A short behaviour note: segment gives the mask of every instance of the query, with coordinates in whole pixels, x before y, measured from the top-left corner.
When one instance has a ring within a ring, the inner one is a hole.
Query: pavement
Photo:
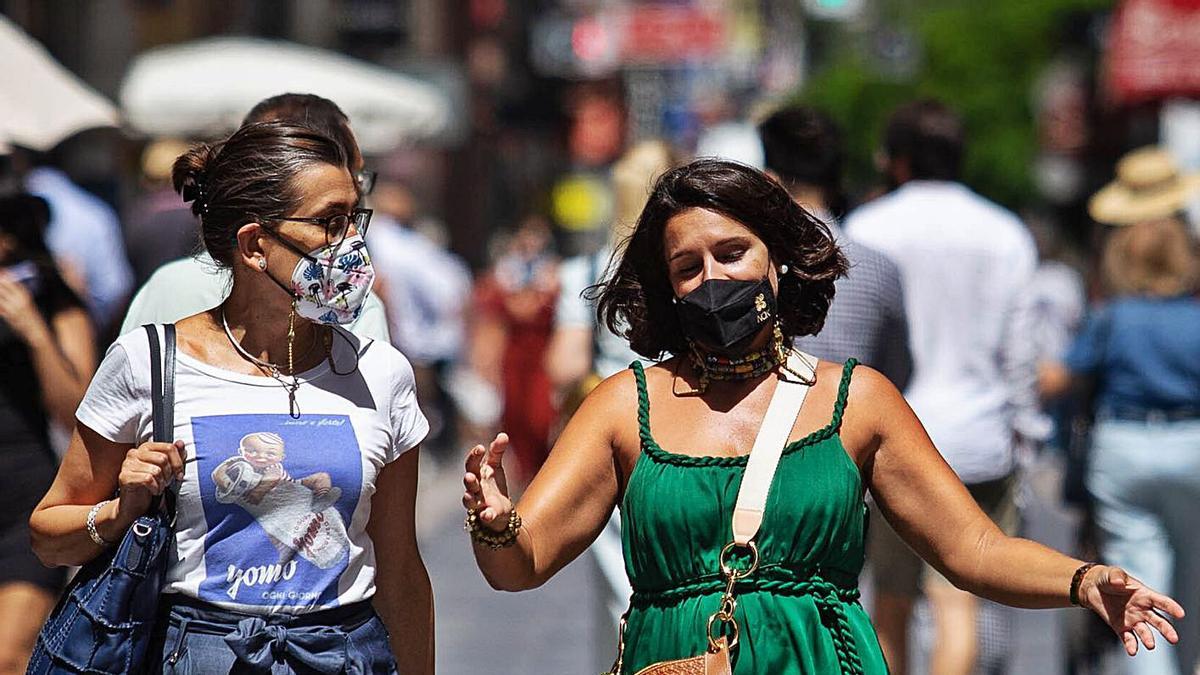
[[[423,469],[418,507],[418,530],[422,555],[431,576],[435,597],[437,671],[444,675],[492,674],[499,675],[581,674],[595,675],[608,667],[615,642],[615,633],[602,650],[598,642],[600,594],[598,569],[586,555],[570,564],[541,588],[521,593],[498,592],[489,587],[475,563],[467,535],[463,530],[461,469],[448,461],[446,470]]]

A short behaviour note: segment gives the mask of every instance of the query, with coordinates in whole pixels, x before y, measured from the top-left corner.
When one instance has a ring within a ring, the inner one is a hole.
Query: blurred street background
[[[515,437],[515,470],[528,479],[541,464],[581,375],[599,371],[600,338],[585,330],[586,358],[578,371],[547,356],[563,320],[559,302],[602,276],[615,231],[633,221],[641,205],[621,192],[633,147],[658,142],[673,162],[711,154],[765,168],[757,124],[782,106],[802,104],[827,113],[844,131],[843,213],[895,189],[883,167],[884,126],[897,105],[935,97],[960,115],[968,132],[962,183],[1020,216],[1037,244],[1047,284],[1039,327],[1048,362],[1060,360],[1092,303],[1108,298],[1100,258],[1111,227],[1089,213],[1089,198],[1118,177],[1117,162],[1131,150],[1154,145],[1169,157],[1169,180],[1200,172],[1200,0],[112,0],[0,0],[0,164],[31,192],[48,196],[52,213],[47,241],[64,278],[86,302],[100,352],[116,338],[131,297],[163,264],[199,251],[195,222],[169,184],[170,164],[189,144],[227,135],[259,99],[290,91],[327,96],[345,110],[375,179],[370,245],[393,342],[416,368],[421,405],[433,427],[424,445],[418,529],[435,590],[440,672],[594,674],[610,665],[615,643],[609,584],[593,556],[583,556],[539,590],[515,595],[492,592],[474,565],[460,502],[463,452],[503,428]],[[1044,406],[1048,432],[1021,454],[1018,496],[1024,534],[1081,557],[1096,557],[1082,467],[1092,403],[1079,392]],[[991,607],[980,615],[978,674],[1123,673],[1115,639],[1074,611],[1028,612]],[[922,601],[909,634],[911,673],[929,672],[933,620]],[[1200,231],[1196,195],[1190,191],[1179,209],[1192,233]],[[21,397],[29,387],[0,371],[5,396]],[[643,200],[654,171],[630,169]],[[1184,659],[1194,664],[1200,637],[1192,622]],[[862,603],[871,607],[873,571],[868,562]],[[571,270],[584,271],[588,283],[572,285]],[[51,424],[59,448],[66,432]]]

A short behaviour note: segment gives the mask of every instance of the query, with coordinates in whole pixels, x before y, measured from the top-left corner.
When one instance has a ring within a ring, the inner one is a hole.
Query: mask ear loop
[[[338,371],[333,356],[332,345],[327,356],[331,372],[338,376],[347,376],[352,374],[358,370],[360,359],[358,351],[348,337],[342,334],[336,327],[330,326],[329,330],[346,342],[354,356],[354,364],[349,371],[343,372]]]

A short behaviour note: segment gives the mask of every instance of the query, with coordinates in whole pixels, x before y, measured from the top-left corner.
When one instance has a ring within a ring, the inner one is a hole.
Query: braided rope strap
[[[814,596],[814,600],[822,617],[823,622],[831,634],[841,671],[845,675],[863,675],[864,671],[844,605],[836,594]]]

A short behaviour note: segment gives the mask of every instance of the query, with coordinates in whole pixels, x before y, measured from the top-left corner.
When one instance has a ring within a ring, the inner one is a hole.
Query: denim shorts
[[[164,596],[147,659],[146,672],[190,675],[223,673],[306,674],[396,675],[398,671],[390,646],[387,629],[368,601],[337,608],[304,614],[253,615],[221,609],[203,602],[172,594]]]

